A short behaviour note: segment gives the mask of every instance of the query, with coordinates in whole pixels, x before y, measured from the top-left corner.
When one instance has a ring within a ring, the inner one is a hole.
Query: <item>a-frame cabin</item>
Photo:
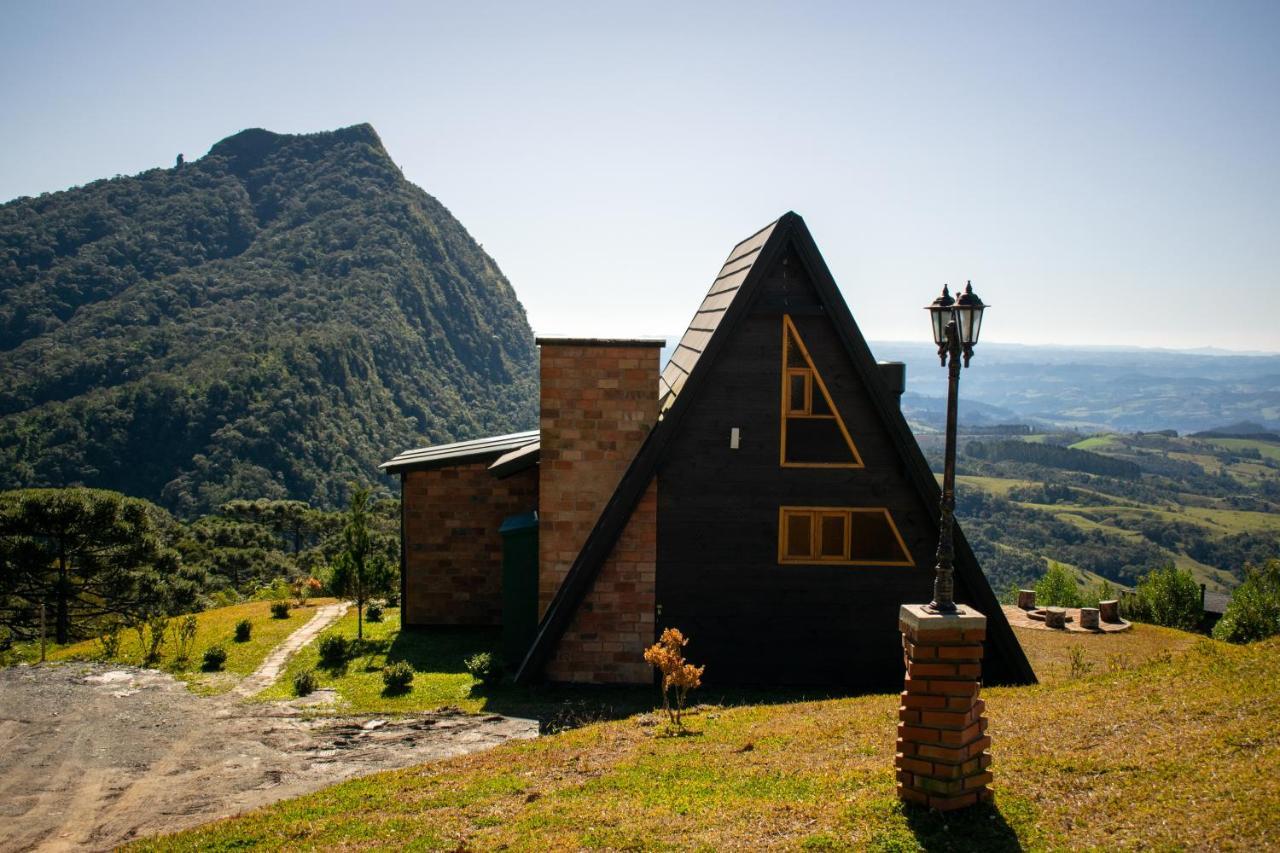
[[[639,651],[669,625],[691,637],[686,656],[706,667],[707,684],[787,684],[899,690],[904,666],[896,616],[901,603],[926,603],[931,597],[938,528],[939,488],[898,407],[901,376],[878,366],[801,217],[791,212],[735,246],[660,378],[657,417],[606,498],[567,570],[552,571],[543,548],[544,611],[533,644],[519,667],[518,680],[644,681],[648,679]],[[988,615],[987,683],[1031,683],[1035,675],[960,530],[956,530],[956,598]],[[549,435],[544,386],[542,523],[554,525],[563,501],[548,507],[547,442],[566,443]]]

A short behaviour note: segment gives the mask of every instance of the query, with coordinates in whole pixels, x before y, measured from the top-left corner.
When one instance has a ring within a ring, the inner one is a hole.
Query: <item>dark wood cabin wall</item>
[[[752,308],[726,344],[685,417],[660,467],[657,595],[660,627],[677,626],[691,638],[687,658],[707,666],[706,683],[831,684],[860,689],[901,689],[903,670],[897,615],[901,603],[930,601],[937,536],[936,508],[925,506],[908,479],[903,464],[815,294],[792,259],[774,269]],[[789,312],[866,466],[852,469],[782,468],[779,463],[782,316]],[[777,562],[778,508],[788,506],[888,507],[916,565],[912,567],[781,565]],[[740,428],[740,450],[729,449],[732,427]]]

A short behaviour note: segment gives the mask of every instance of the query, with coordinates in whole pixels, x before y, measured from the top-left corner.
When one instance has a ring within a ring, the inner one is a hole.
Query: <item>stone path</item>
[[[310,642],[323,630],[343,616],[351,604],[344,601],[320,607],[308,622],[290,635],[270,653],[259,667],[231,691],[231,695],[238,698],[249,697],[269,687],[277,680],[291,656]]]

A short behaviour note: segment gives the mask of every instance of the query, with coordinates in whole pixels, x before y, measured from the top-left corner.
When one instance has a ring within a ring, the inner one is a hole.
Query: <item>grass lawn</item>
[[[463,663],[467,657],[482,651],[490,651],[498,642],[498,633],[480,631],[400,632],[400,608],[385,608],[382,622],[364,624],[363,652],[340,669],[321,667],[316,641],[299,651],[290,661],[278,682],[254,698],[269,700],[291,698],[294,675],[305,670],[314,670],[321,687],[336,688],[341,700],[341,710],[359,712],[405,712],[454,706],[476,713],[484,709],[484,696],[472,694],[479,684],[466,670]],[[417,672],[411,690],[401,695],[385,695],[381,669],[390,661],[408,660]],[[325,632],[356,638],[357,614],[354,608]]]
[[[1163,627],[1135,623],[1131,630],[1112,634],[1061,633],[1054,631],[1020,628],[1013,628],[1042,685],[1059,684],[1071,678],[1072,649],[1078,649],[1083,664],[1091,672],[1114,672],[1168,659],[1170,655],[1181,654],[1190,648],[1200,639],[1197,635]]]
[[[659,848],[855,850],[1178,849],[1274,849],[1280,841],[1280,711],[1275,700],[1280,681],[1280,640],[1240,648],[1151,629],[1106,639],[1106,648],[1128,649],[1130,664],[1072,679],[1055,674],[1038,687],[986,689],[997,802],[943,817],[900,805],[894,794],[893,754],[898,698],[892,695],[728,708],[704,707],[690,717],[689,736],[670,737],[653,713],[600,724],[442,762],[370,776],[166,839],[140,842],[138,849],[389,849],[506,850]],[[1045,640],[1029,640],[1034,658],[1061,656],[1060,635],[1044,632]]]
[[[176,642],[174,635],[181,617],[174,617],[170,622],[170,632],[161,650],[162,658],[149,666],[170,671],[202,691],[217,693],[231,689],[239,679],[219,673],[202,673],[200,669],[204,651],[212,645],[221,644],[229,653],[223,671],[234,676],[244,676],[255,670],[273,648],[312,617],[318,604],[332,603],[333,599],[312,599],[305,608],[291,608],[288,619],[272,619],[269,601],[256,601],[210,610],[197,614],[198,628],[190,660],[184,664],[175,660]],[[98,640],[90,640],[55,648],[47,654],[48,660],[103,660],[102,648]],[[112,660],[122,664],[144,666],[142,649],[135,630],[126,629],[121,632],[119,652]],[[249,619],[253,625],[249,642],[234,642],[234,626],[242,619]]]
[[[568,685],[515,686],[509,678],[498,684],[486,686],[475,680],[465,668],[465,659],[479,652],[493,652],[501,645],[498,629],[448,628],[400,630],[400,609],[387,607],[382,623],[364,623],[364,651],[337,669],[320,666],[317,640],[293,655],[277,683],[253,697],[264,702],[292,698],[294,675],[305,670],[314,671],[320,688],[333,688],[338,696],[337,712],[389,714],[427,711],[450,706],[474,713],[493,713],[537,719],[554,730],[587,722],[617,718],[652,709],[658,701],[655,687]],[[725,705],[755,704],[829,696],[829,692],[811,691],[807,695],[791,690],[721,688],[713,694],[704,691],[703,700]],[[409,661],[416,673],[411,690],[399,695],[386,693],[381,671],[388,662]],[[339,633],[354,640],[356,634],[356,615],[353,609],[324,633]]]

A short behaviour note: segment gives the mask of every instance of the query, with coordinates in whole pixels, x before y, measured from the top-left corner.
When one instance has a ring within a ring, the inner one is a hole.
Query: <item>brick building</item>
[[[409,451],[381,466],[402,480],[404,619],[406,625],[499,625],[518,585],[505,590],[501,524],[506,517],[537,511],[536,583],[520,607],[536,608],[537,625],[516,675],[520,679],[643,684],[653,677],[640,653],[668,625],[692,637],[686,654],[707,667],[707,683],[784,683],[896,689],[902,682],[902,651],[897,622],[898,605],[930,599],[937,528],[938,486],[897,407],[903,381],[902,364],[876,364],[803,221],[790,212],[735,246],[662,372],[659,339],[539,338],[541,381],[539,430]],[[988,614],[987,681],[1025,684],[1035,677],[960,530],[956,531],[956,598]]]

